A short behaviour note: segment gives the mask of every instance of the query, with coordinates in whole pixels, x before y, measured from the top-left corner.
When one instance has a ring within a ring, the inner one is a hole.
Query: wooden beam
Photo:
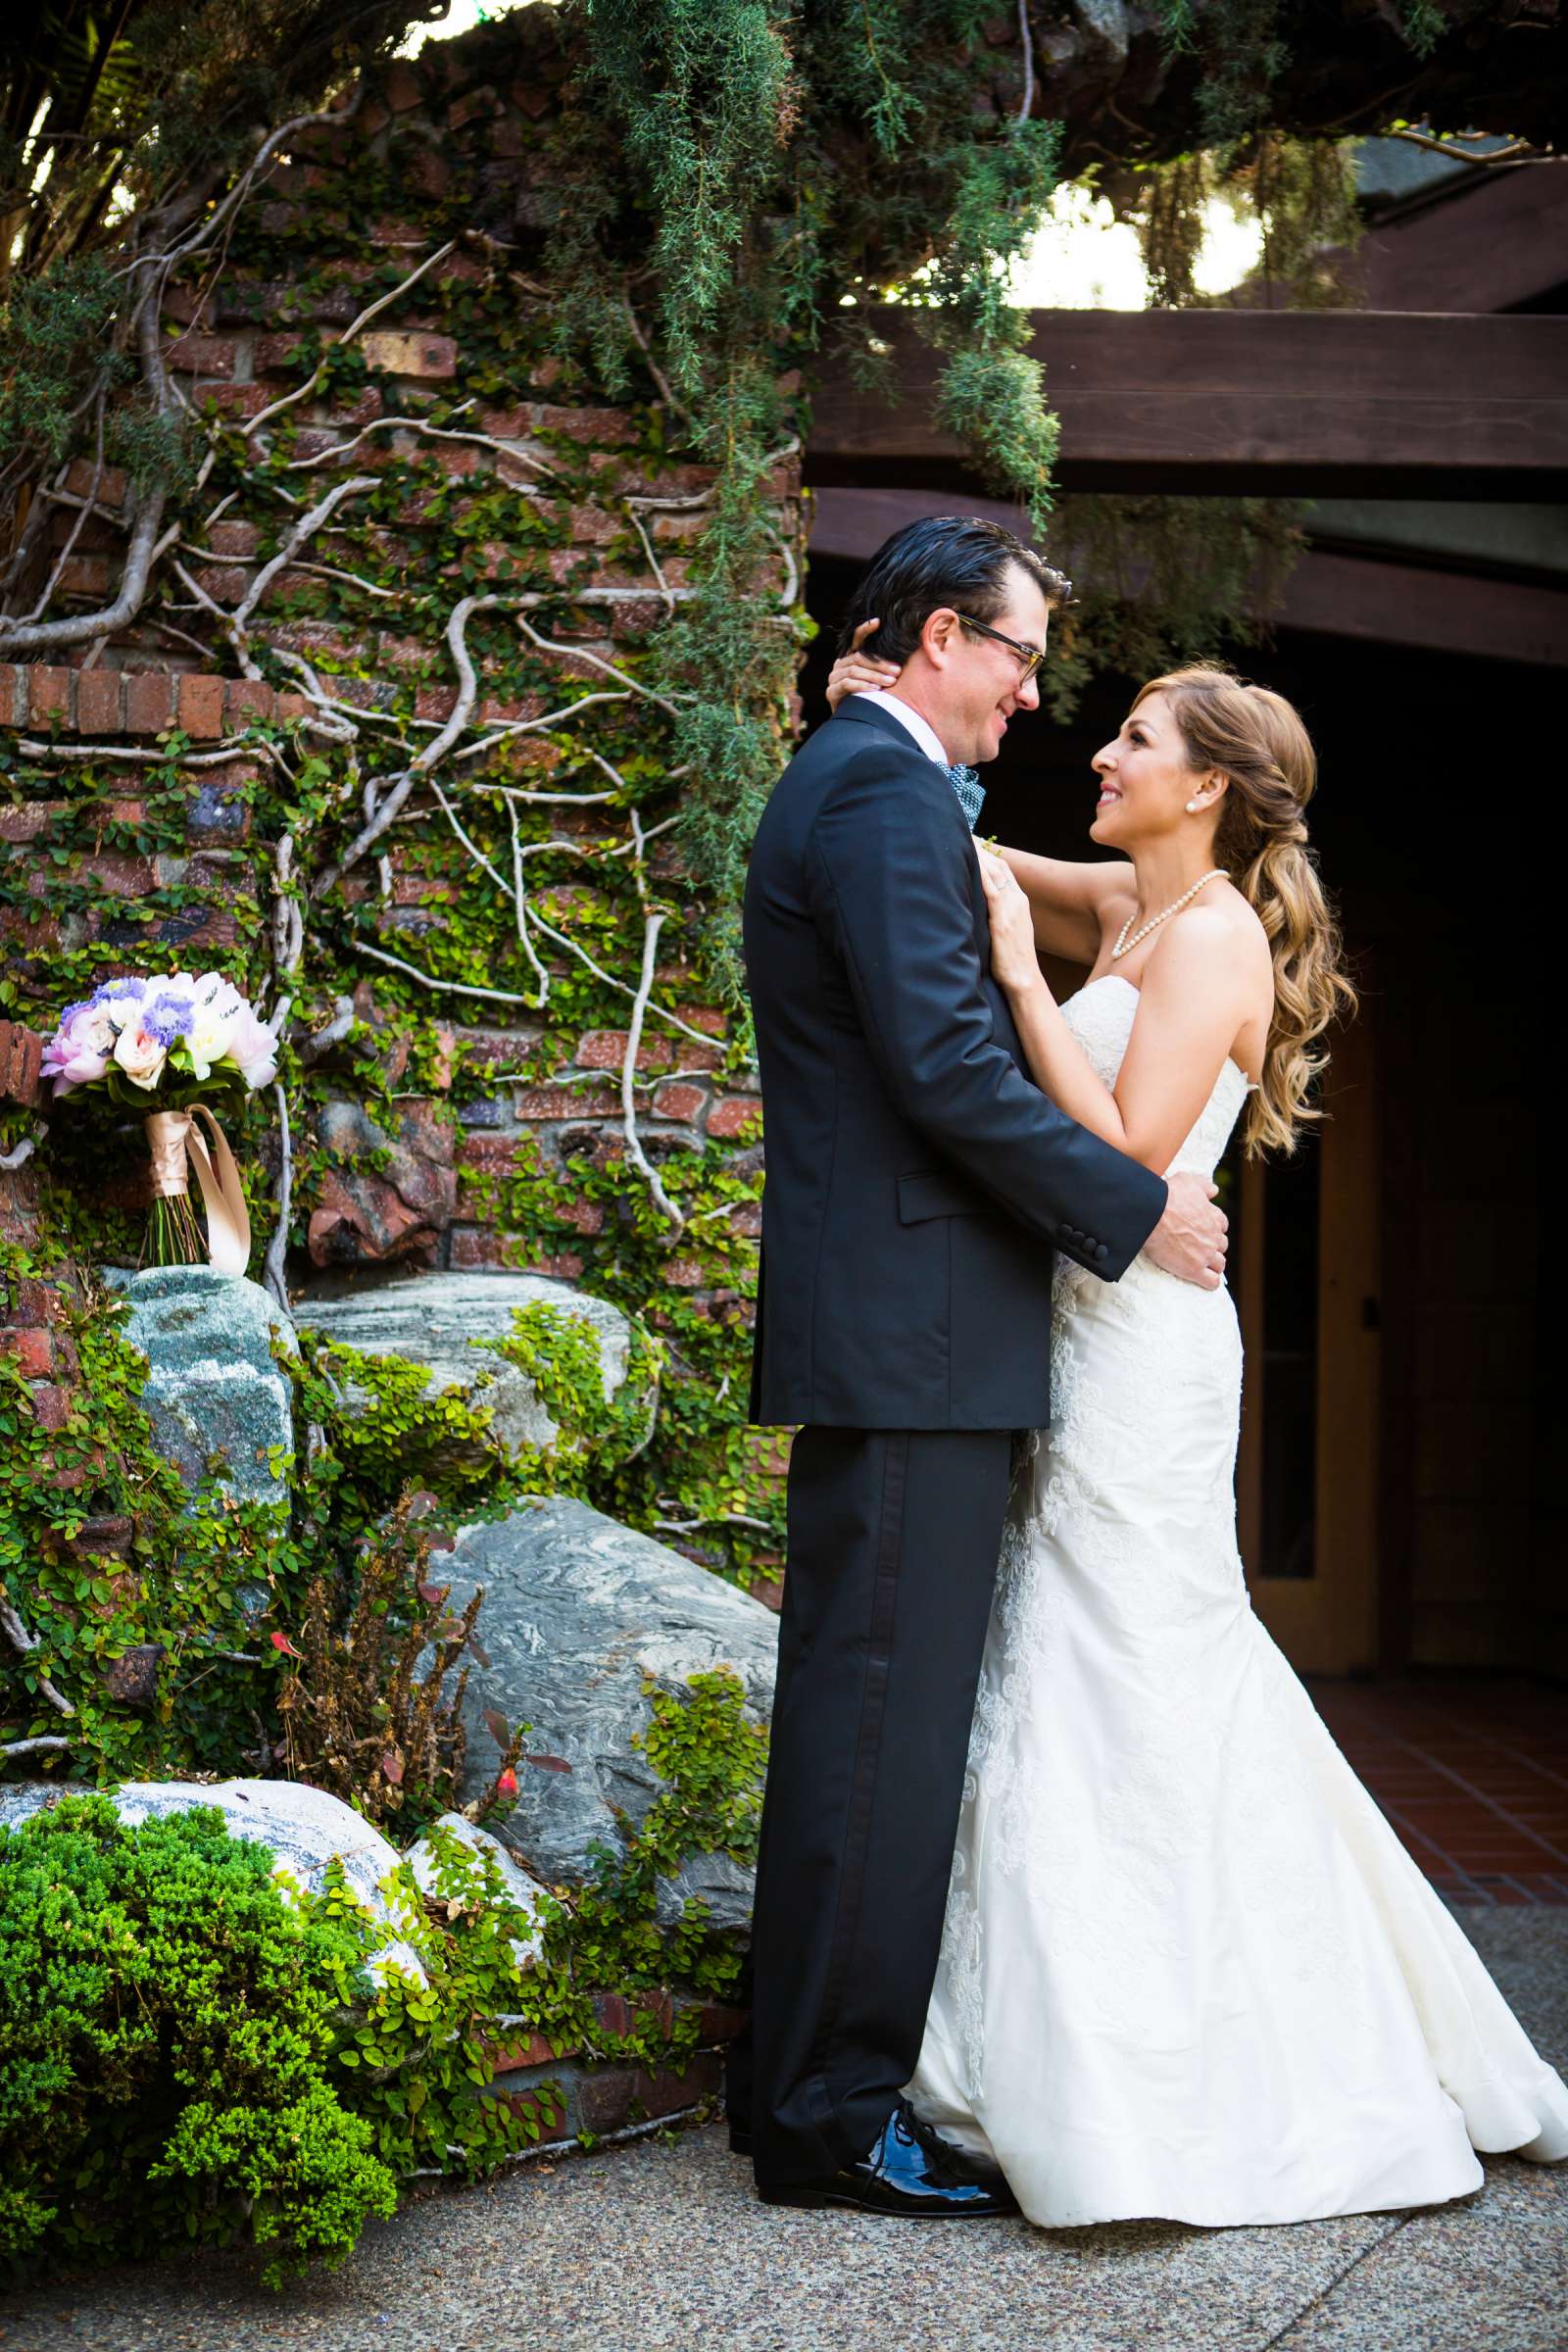
[[[1315,550],[1306,554],[1290,576],[1277,625],[1328,635],[1547,666],[1568,665],[1568,590]]]
[[[1278,627],[1439,652],[1547,665],[1568,665],[1568,588],[1473,574],[1457,568],[1310,549],[1291,572]],[[921,514],[958,511],[990,517],[1029,538],[1027,524],[1017,511],[995,502],[927,491],[829,489],[818,491],[813,502],[809,554],[864,564],[891,533]]]
[[[1568,278],[1568,169],[1555,163],[1472,173],[1470,181],[1417,210],[1368,227],[1347,268],[1369,310],[1407,313],[1495,313],[1537,299]]]
[[[1562,497],[1568,494],[1568,318],[1348,312],[1278,313],[1243,311],[1035,312],[1032,349],[1046,365],[1048,397],[1062,421],[1061,487],[1196,493]],[[934,421],[940,361],[896,307],[881,310],[876,330],[891,347],[898,387],[893,400],[856,387],[845,365],[828,363],[817,380],[806,467],[809,483],[975,488],[958,441]]]

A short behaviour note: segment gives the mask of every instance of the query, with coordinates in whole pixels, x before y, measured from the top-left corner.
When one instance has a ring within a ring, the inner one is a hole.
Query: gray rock
[[[489,1853],[497,1863],[508,1898],[532,1924],[527,1936],[511,1938],[514,1957],[519,1968],[530,1968],[542,1957],[545,1920],[551,1909],[559,1909],[546,1889],[519,1865],[500,1839],[482,1826],[469,1821],[463,1814],[448,1811],[432,1827],[448,1832],[474,1855]],[[450,1882],[427,1832],[409,1849],[406,1859],[418,1886],[428,1893],[450,1894]]]
[[[627,1378],[632,1332],[629,1320],[620,1310],[563,1282],[526,1274],[476,1272],[436,1273],[380,1282],[340,1282],[315,1289],[295,1303],[295,1322],[366,1353],[394,1355],[429,1368],[436,1391],[452,1385],[494,1412],[493,1432],[507,1448],[552,1448],[561,1433],[527,1375],[508,1359],[476,1349],[470,1343],[509,1339],[515,1311],[547,1303],[590,1328],[598,1344],[605,1399],[616,1397]],[[638,1420],[634,1453],[651,1433],[658,1390],[650,1389]],[[350,1409],[365,1393],[350,1387]]]
[[[515,1807],[496,1828],[502,1840],[547,1884],[579,1884],[592,1873],[594,1844],[620,1850],[619,1811],[636,1827],[664,1786],[633,1740],[653,1720],[644,1678],[684,1695],[689,1677],[728,1665],[740,1676],[752,1714],[766,1719],[772,1698],[778,1621],[764,1606],[668,1548],[567,1497],[533,1500],[499,1521],[464,1529],[439,1567],[457,1608],[481,1585],[486,1595],[476,1632],[490,1664],[472,1668],[466,1702],[468,1753],[466,1798],[488,1787],[495,1765],[495,1740],[483,1720],[487,1709],[529,1728]],[[715,1926],[742,1931],[751,1917],[751,1874],[722,1856],[696,1856],[661,1891],[660,1919],[672,1922],[684,1897],[700,1892],[710,1901]]]
[[[302,1784],[251,1779],[235,1779],[212,1785],[178,1782],[123,1785],[106,1791],[123,1820],[133,1824],[211,1805],[222,1812],[231,1836],[265,1844],[274,1855],[273,1875],[285,1886],[319,1892],[334,1858],[342,1863],[347,1884],[385,1930],[385,1939],[368,1965],[376,1982],[392,1964],[404,1968],[424,1984],[427,1980],[419,1948],[426,1940],[424,1922],[394,1892],[384,1891],[383,1883],[401,1860],[394,1846],[348,1805],[329,1793]],[[0,1786],[0,1827],[12,1827],[78,1790],[63,1789],[58,1782],[27,1782]]]
[[[656,1883],[656,1920],[660,1926],[672,1927],[681,1921],[687,1902],[698,1898],[706,1904],[710,1925],[728,1934],[750,1927],[755,1887],[755,1874],[724,1852],[692,1854],[686,1858],[673,1878],[660,1878]]]
[[[151,1267],[135,1273],[106,1267],[106,1276],[131,1302],[125,1336],[148,1358],[149,1374],[143,1397],[157,1439],[189,1487],[195,1487],[212,1453],[223,1454],[228,1467],[221,1483],[239,1499],[285,1504],[288,1487],[269,1469],[270,1447],[294,1448],[291,1388],[270,1349],[274,1331],[292,1345],[292,1327],[270,1293],[254,1282],[205,1266]]]
[[[1081,27],[1085,60],[1091,60],[1100,71],[1115,73],[1124,67],[1128,56],[1130,39],[1130,24],[1125,0],[1072,0],[1073,12]]]

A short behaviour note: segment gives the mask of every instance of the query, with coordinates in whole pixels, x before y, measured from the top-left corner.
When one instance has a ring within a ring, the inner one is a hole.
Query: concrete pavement
[[[393,2223],[372,2226],[345,2269],[269,2295],[250,2256],[191,2257],[61,2280],[0,2306],[0,2352],[1564,2352],[1568,2344],[1568,2170],[1489,2159],[1485,2188],[1458,2205],[1264,2230],[1202,2230],[1152,2223],[1042,2233],[1019,2222],[930,2226],[760,2208],[718,2125],[674,2137],[516,2170],[486,2186],[416,2192]],[[1541,2049],[1561,2067],[1568,2054],[1568,1910],[1527,1907],[1458,1914]]]

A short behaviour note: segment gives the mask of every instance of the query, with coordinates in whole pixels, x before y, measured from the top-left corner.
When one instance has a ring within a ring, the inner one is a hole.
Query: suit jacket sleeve
[[[812,833],[806,870],[814,919],[845,967],[869,1046],[895,1106],[952,1164],[1041,1239],[1107,1280],[1119,1277],[1161,1217],[1167,1194],[1163,1180],[1066,1117],[1023,1073],[995,1036],[975,930],[971,849],[948,782],[933,762],[879,743],[854,759],[822,804]]]

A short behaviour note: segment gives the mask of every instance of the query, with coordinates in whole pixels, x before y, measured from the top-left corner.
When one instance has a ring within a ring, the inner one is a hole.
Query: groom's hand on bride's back
[[[1224,1283],[1229,1219],[1215,1204],[1218,1187],[1210,1180],[1194,1173],[1180,1172],[1169,1177],[1166,1210],[1144,1247],[1144,1254],[1172,1276],[1213,1291]]]

